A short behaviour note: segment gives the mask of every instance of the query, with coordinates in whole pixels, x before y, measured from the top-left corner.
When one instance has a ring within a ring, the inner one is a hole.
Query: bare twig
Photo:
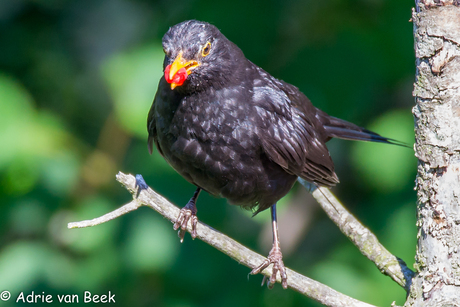
[[[133,194],[133,201],[110,213],[92,220],[71,223],[67,224],[69,228],[78,228],[98,225],[111,220],[128,212],[135,210],[141,206],[145,205],[155,210],[169,220],[174,223],[179,213],[179,209],[160,195],[151,189],[144,189],[138,193],[136,185],[136,180],[134,176],[124,174],[120,172],[117,176],[117,180]],[[289,287],[327,306],[334,307],[356,306],[357,307],[376,307],[374,306],[354,299],[334,290],[329,287],[289,269],[287,269]],[[233,258],[240,263],[252,269],[259,265],[265,258],[242,245],[234,240],[203,223],[199,222],[197,226],[197,237],[207,243]],[[261,273],[268,277],[271,275],[271,266]],[[188,231],[191,230],[189,225]]]
[[[68,223],[68,229],[78,228],[82,228],[94,226],[107,222],[116,218],[120,216],[135,210],[142,206],[143,204],[135,199],[127,204],[119,208],[100,217],[90,220],[86,220],[78,222],[74,222]]]
[[[328,188],[321,187],[319,188],[302,179],[297,180],[311,192],[313,196],[330,218],[349,239],[356,245],[363,255],[373,262],[381,272],[390,277],[408,292],[410,289],[412,279],[416,273],[409,269],[404,261],[390,253],[378,240],[376,236],[367,228],[360,223],[353,215],[349,213]]]

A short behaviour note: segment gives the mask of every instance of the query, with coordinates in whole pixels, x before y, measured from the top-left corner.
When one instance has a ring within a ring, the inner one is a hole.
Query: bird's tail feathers
[[[348,140],[354,140],[376,142],[396,145],[406,147],[410,147],[409,145],[400,141],[382,136],[376,133],[346,121],[338,118],[332,117],[326,114],[327,118],[321,113],[320,118],[326,131],[328,139],[333,138],[338,138]]]

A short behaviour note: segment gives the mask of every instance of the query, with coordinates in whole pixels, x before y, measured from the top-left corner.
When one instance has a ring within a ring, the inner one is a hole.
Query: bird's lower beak
[[[200,65],[198,62],[193,60],[187,61],[182,57],[182,53],[179,53],[174,62],[166,67],[164,73],[166,81],[171,84],[172,91],[176,87],[182,85],[187,78],[189,74],[191,74],[192,70]]]

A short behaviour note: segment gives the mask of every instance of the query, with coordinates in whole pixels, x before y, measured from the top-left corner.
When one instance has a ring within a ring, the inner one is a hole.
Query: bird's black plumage
[[[165,77],[161,78],[158,89],[148,116],[149,150],[153,151],[153,144],[170,165],[189,182],[213,195],[227,198],[230,203],[253,209],[259,212],[272,206],[289,191],[298,177],[318,185],[331,187],[340,181],[334,171],[334,165],[325,143],[333,137],[351,140],[360,140],[393,143],[389,139],[340,119],[332,117],[313,106],[308,98],[296,87],[273,77],[261,68],[246,59],[242,51],[225,37],[216,27],[207,23],[193,20],[181,23],[169,29],[163,39]],[[182,66],[182,77],[168,72]],[[180,81],[176,84],[174,78]]]

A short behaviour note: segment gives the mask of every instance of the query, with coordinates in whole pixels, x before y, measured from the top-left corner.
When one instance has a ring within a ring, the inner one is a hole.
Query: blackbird
[[[214,26],[205,22],[190,20],[171,27],[164,36],[162,42],[165,55],[163,66],[165,75],[160,79],[154,100],[148,115],[148,147],[151,154],[154,145],[167,162],[188,181],[197,187],[193,196],[182,210],[174,225],[182,242],[189,220],[192,227],[191,236],[196,238],[196,200],[201,190],[227,199],[229,203],[253,210],[254,214],[270,208],[273,228],[273,246],[266,260],[259,266],[252,270],[250,274],[256,274],[273,263],[269,285],[273,286],[279,271],[283,287],[287,289],[287,277],[279,242],[276,218],[276,202],[289,192],[298,177],[319,186],[331,187],[339,182],[326,143],[333,137],[350,140],[359,140],[395,144],[394,140],[385,137],[338,118],[333,117],[314,107],[308,98],[296,87],[274,77],[244,57],[243,52]]]

